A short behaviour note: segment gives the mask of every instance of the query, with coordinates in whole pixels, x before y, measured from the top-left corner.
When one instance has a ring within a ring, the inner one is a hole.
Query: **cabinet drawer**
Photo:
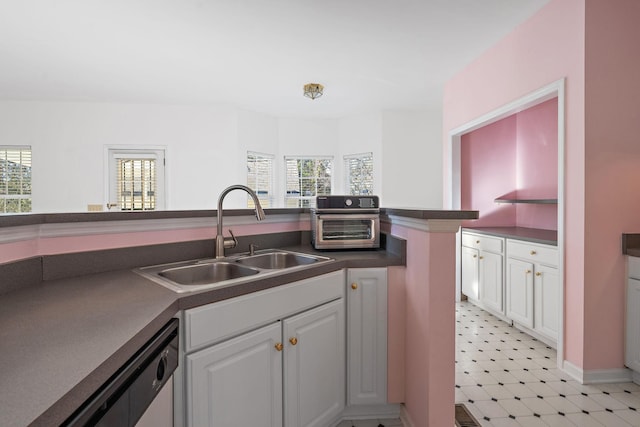
[[[558,263],[558,254],[557,247],[554,246],[544,245],[517,240],[507,239],[507,256],[526,260],[534,263],[538,263],[557,267]]]
[[[484,235],[474,234],[463,232],[462,235],[462,245],[465,246],[496,253],[503,253],[503,245],[504,239],[497,237],[488,236]]]
[[[628,256],[628,277],[636,279],[640,279],[640,258],[636,257]]]
[[[188,352],[223,340],[266,324],[344,296],[345,281],[344,270],[338,271],[273,288],[191,309],[185,311],[185,351]]]

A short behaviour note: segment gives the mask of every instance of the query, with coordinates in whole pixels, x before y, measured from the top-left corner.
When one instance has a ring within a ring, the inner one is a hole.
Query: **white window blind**
[[[373,169],[373,155],[372,151],[367,153],[363,153],[344,156],[345,176],[346,180],[345,187],[350,195],[373,195],[373,182],[374,178]]]
[[[117,190],[118,204],[121,210],[129,211],[136,210],[155,210],[156,206],[156,159],[148,159],[121,158],[117,160],[118,175]]]
[[[332,177],[333,157],[285,157],[286,179],[285,207],[311,207],[315,205],[315,197],[318,195],[327,195],[331,194],[332,186]]]
[[[255,191],[263,208],[271,207],[273,205],[272,201],[273,193],[273,166],[274,156],[272,155],[253,152],[247,152],[247,186]],[[254,208],[254,203],[252,197],[247,197],[247,203],[249,208]]]
[[[109,206],[122,211],[146,211],[164,209],[164,150],[144,149],[137,150],[133,149],[115,149],[109,148]]]
[[[24,213],[32,211],[32,154],[31,147],[27,146],[0,146],[0,213]]]

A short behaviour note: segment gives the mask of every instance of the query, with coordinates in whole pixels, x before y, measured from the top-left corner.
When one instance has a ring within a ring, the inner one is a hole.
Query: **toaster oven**
[[[379,202],[377,196],[350,196],[332,195],[330,196],[317,196],[315,208],[311,209],[311,225],[312,243],[315,249],[343,249],[366,248],[380,248],[380,235]]]

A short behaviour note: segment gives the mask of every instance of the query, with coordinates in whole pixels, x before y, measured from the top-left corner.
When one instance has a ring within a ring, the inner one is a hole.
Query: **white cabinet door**
[[[507,258],[506,279],[507,288],[506,289],[507,316],[513,320],[529,328],[533,328],[533,305],[534,301],[533,288],[533,264],[512,258]]]
[[[479,250],[463,246],[461,250],[461,283],[462,293],[472,300],[479,301],[479,281],[478,258]]]
[[[559,316],[559,288],[560,282],[557,268],[543,265],[535,265],[534,289],[535,323],[534,329],[544,335],[556,342],[558,338]]]
[[[481,302],[488,308],[501,313],[503,312],[503,255],[482,251],[479,256],[479,292]]]
[[[345,339],[344,300],[340,299],[284,320],[283,325],[283,336],[285,347],[283,352],[285,369],[284,373],[285,427],[327,427],[345,407]],[[242,406],[251,406],[252,402],[250,398],[245,398]],[[254,426],[249,423],[242,426]]]
[[[364,269],[352,269],[348,270],[347,289],[347,377],[347,393],[349,405],[379,404],[386,404],[387,378],[387,268],[366,268]]]
[[[189,426],[234,427],[282,427],[282,352],[275,347],[281,341],[281,323],[278,322],[186,356],[187,403],[187,422]]]
[[[628,283],[626,299],[627,303],[626,308],[626,338],[625,361],[625,365],[636,372],[640,372],[640,280],[628,278]]]

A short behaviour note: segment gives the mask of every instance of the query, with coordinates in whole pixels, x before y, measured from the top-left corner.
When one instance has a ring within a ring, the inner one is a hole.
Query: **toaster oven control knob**
[[[353,202],[352,201],[350,198],[347,198],[345,201],[346,206],[351,206]]]

